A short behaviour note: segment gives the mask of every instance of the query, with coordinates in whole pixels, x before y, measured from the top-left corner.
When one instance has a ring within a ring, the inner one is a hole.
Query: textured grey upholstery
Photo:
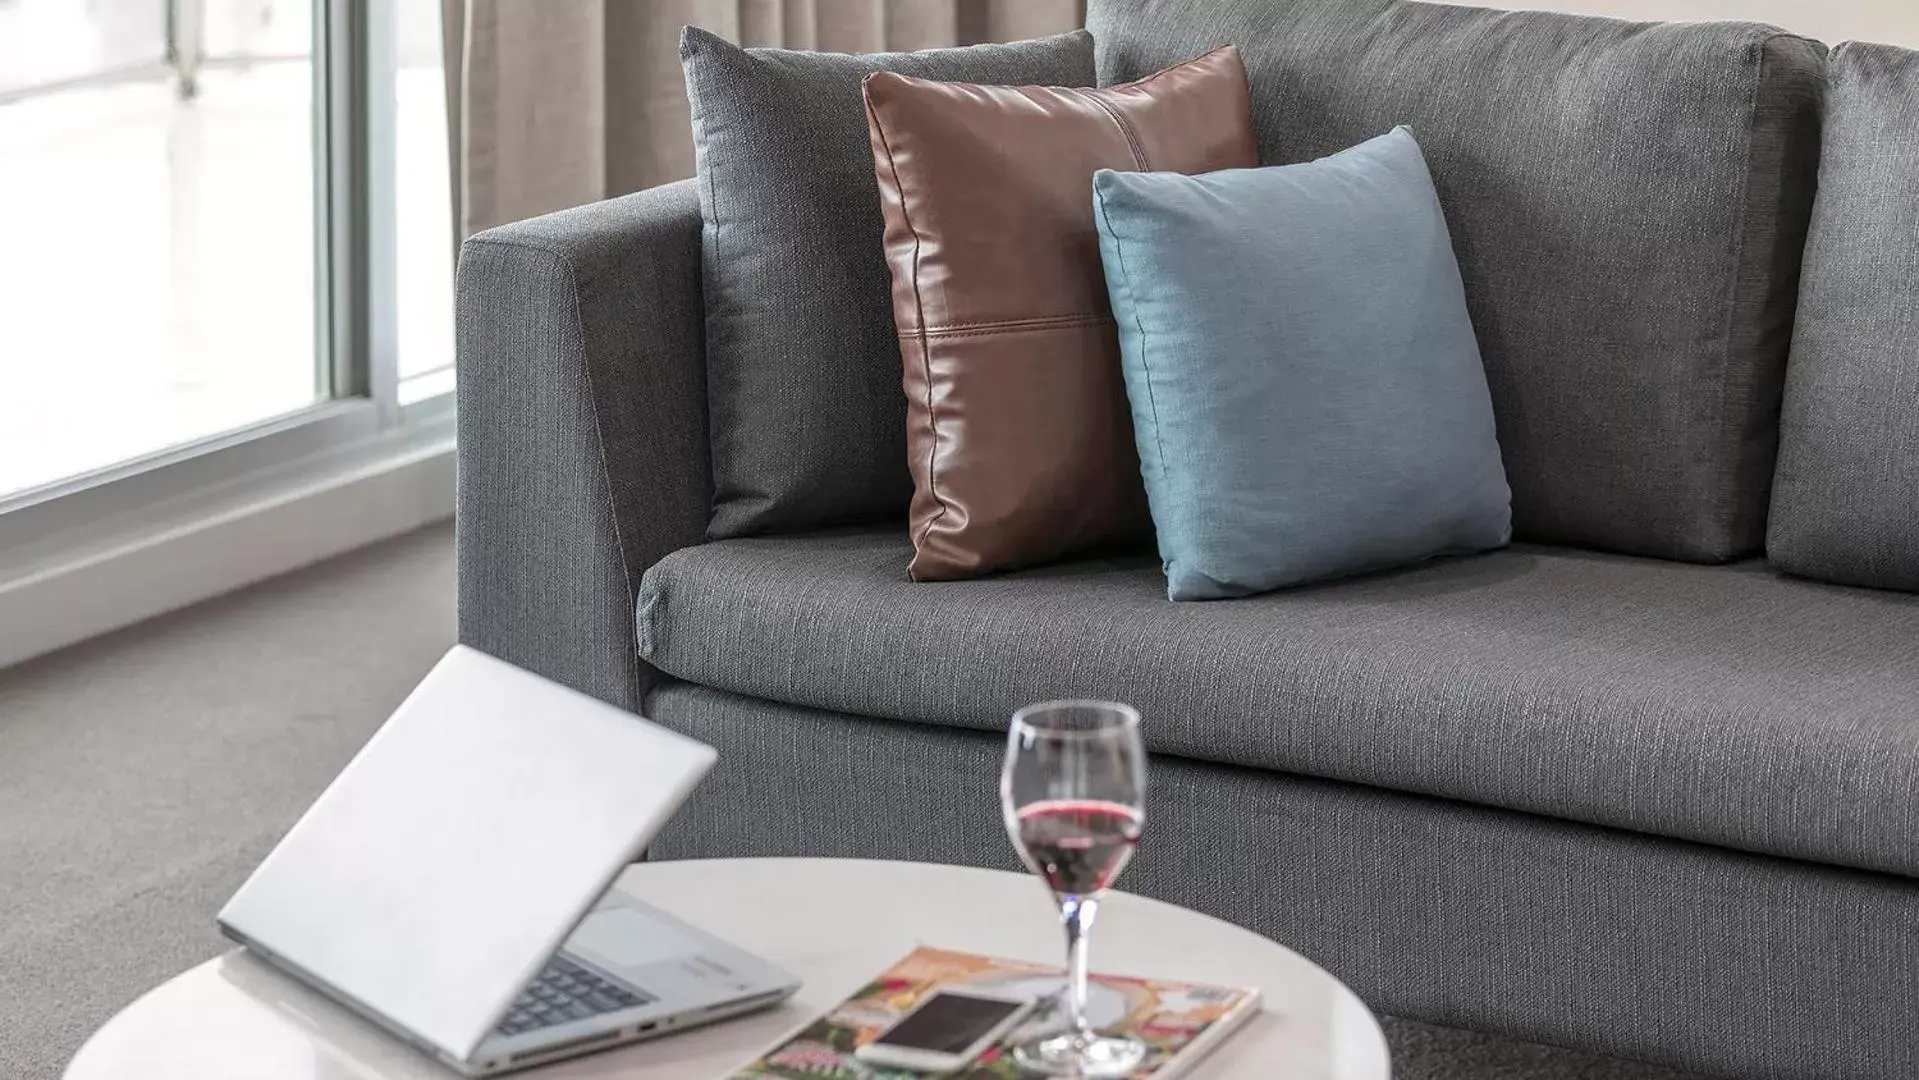
[[[736,445],[707,428],[729,408],[707,385],[697,196],[679,185],[491,231],[466,246],[459,281],[461,639],[714,743],[721,765],[660,839],[654,855],[857,854],[1011,865],[990,792],[1004,721],[1018,704],[1062,694],[1125,698],[1143,707],[1154,752],[1153,830],[1128,884],[1254,927],[1319,959],[1384,1011],[1754,1080],[1861,1080],[1919,1073],[1919,596],[1790,579],[1756,563],[1714,568],[1533,547],[1229,603],[1170,605],[1150,552],[966,582],[910,585],[904,528],[704,542],[713,501],[709,454]],[[1273,162],[1308,159],[1410,122],[1427,152],[1448,216],[1490,382],[1521,537],[1707,562],[1754,552],[1764,529],[1826,69],[1819,46],[1746,24],[1656,26],[1377,0],[1090,0],[1104,81],[1140,75],[1223,42],[1238,43],[1250,69],[1263,152]],[[1905,85],[1897,53],[1857,46],[1839,53],[1832,166],[1794,371],[1773,547],[1793,569],[1879,583],[1913,550],[1871,499],[1913,498],[1909,472],[1861,470],[1856,452],[1878,438],[1913,459],[1912,354],[1897,352],[1914,241],[1873,161],[1919,169],[1863,112]],[[868,438],[900,439],[897,370],[773,367],[729,389],[773,436],[736,476],[747,502],[824,498],[742,528],[903,512],[906,470]],[[806,307],[779,354],[857,352],[889,329],[883,292],[864,316],[822,327]],[[746,249],[778,278],[839,281],[772,227]],[[813,294],[772,284],[737,297],[748,308]],[[800,164],[781,192],[797,200],[817,177]],[[875,205],[873,261],[860,287],[884,281]],[[1808,522],[1847,529],[1846,543],[1795,529]],[[824,387],[826,410],[792,407]]]
[[[1262,156],[1269,164],[1313,159],[1410,123],[1429,161],[1450,224],[1495,406],[1518,538],[1704,562],[1759,552],[1775,457],[1776,425],[1801,252],[1817,166],[1822,46],[1752,24],[1638,24],[1557,14],[1367,0],[1091,0],[1087,21],[1099,45],[1102,83],[1136,78],[1208,46],[1236,43],[1249,69]]]
[[[691,181],[482,232],[463,245],[457,284],[460,640],[619,705],[635,708],[653,673],[636,662],[630,610],[640,575],[659,555],[702,538],[710,506],[701,343],[700,212]]]
[[[1020,43],[857,56],[773,49],[742,49],[697,28],[686,28],[681,42],[705,220],[706,322],[715,503],[709,535],[725,537],[885,519],[904,521],[912,486],[907,467],[902,369],[883,242],[883,224],[860,82],[868,72],[885,69],[929,79],[969,82],[1085,86],[1093,81],[1092,42],[1083,30]]]
[[[1157,756],[1150,776],[1147,838],[1120,885],[1248,926],[1306,954],[1344,980],[1375,1009],[1417,1019],[1602,1050],[1746,1080],[1887,1080],[1919,1073],[1919,884],[1359,786]],[[651,717],[719,748],[719,764],[651,850],[656,857],[795,854],[885,857],[1014,867],[992,790],[1003,739],[991,734],[816,713],[667,682],[647,702]]]
[[[1715,567],[1525,548],[1230,602],[1176,605],[1163,600],[1163,577],[1151,559],[1088,561],[963,583],[914,584],[904,580],[906,537],[889,531],[719,542],[669,555],[644,577],[639,614],[642,656],[676,678],[780,702],[936,723],[1000,729],[1019,704],[1055,697],[1114,697],[1142,708],[1149,746],[1185,756],[1365,783],[1834,864],[1919,873],[1919,597],[1792,581],[1755,564]]]
[[[1919,591],[1919,53],[1888,46],[1847,44],[1832,55],[1819,191],[1807,253],[1795,340],[1788,372],[1767,550],[1775,564],[1799,574],[1866,585]]]

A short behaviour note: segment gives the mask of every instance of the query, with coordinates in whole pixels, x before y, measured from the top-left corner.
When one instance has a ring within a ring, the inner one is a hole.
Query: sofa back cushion
[[[1087,22],[1098,43],[1101,82],[1128,80],[1207,46],[1237,44],[1249,71],[1261,158],[1269,165],[1315,159],[1405,123],[1418,131],[1447,215],[1487,373],[1509,482],[1516,538],[1697,561],[1729,560],[1760,549],[1777,444],[1777,420],[1801,255],[1816,175],[1823,47],[1754,23],[1643,24],[1565,15],[1369,0],[1091,0]]]
[[[907,465],[901,367],[861,78],[882,69],[931,79],[1000,84],[1087,86],[1093,81],[1093,43],[1084,31],[1010,44],[861,55],[737,47],[712,34],[690,27],[682,33],[681,52],[692,116],[702,213],[707,375],[714,496],[710,538],[793,531],[852,522],[904,519],[912,486]]]
[[[1767,548],[1773,562],[1791,572],[1854,584],[1919,591],[1919,53],[1883,45],[1846,44],[1832,54],[1819,190],[1808,243],[1793,351],[1787,372],[1780,449]]]

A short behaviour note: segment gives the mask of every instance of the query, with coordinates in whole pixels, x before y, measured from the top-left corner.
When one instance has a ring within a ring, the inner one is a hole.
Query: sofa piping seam
[[[627,560],[627,544],[622,532],[617,507],[614,503],[611,470],[606,453],[606,445],[591,360],[587,353],[583,318],[580,313],[579,294],[580,274],[570,255],[562,249],[525,241],[468,240],[479,245],[540,253],[553,260],[566,275],[574,331],[580,343],[582,363],[582,377],[585,381],[593,422],[593,440],[605,494],[603,502],[613,536],[628,609],[636,607],[638,597]],[[629,698],[636,709],[640,706],[638,670],[629,664],[624,673]],[[630,628],[634,642],[634,660],[639,661],[637,646],[638,629],[636,621],[623,618],[621,622]]]
[[[711,337],[713,320],[708,301],[719,296],[723,290],[718,288],[717,269],[724,264],[721,242],[722,223],[713,168],[699,169],[698,164],[711,155],[701,102],[705,95],[692,93],[689,87],[688,97],[695,162],[695,181],[701,209],[701,329],[704,337]],[[722,500],[720,478],[721,474],[718,427],[713,421],[715,398],[710,370],[710,357],[702,356],[702,367],[708,369],[703,393],[708,411],[708,451],[711,474],[706,527],[702,535],[710,537]]]
[[[1712,427],[1723,438],[1734,433],[1729,431],[1731,387],[1730,381],[1740,301],[1745,290],[1744,263],[1754,218],[1751,212],[1752,180],[1758,149],[1758,124],[1761,94],[1766,75],[1766,54],[1773,34],[1750,44],[1755,67],[1754,75],[1748,94],[1745,156],[1736,206],[1738,225],[1730,248],[1731,270],[1725,304],[1722,348],[1718,360],[1718,380],[1721,390],[1713,397],[1717,413]],[[1736,534],[1735,522],[1739,514],[1742,493],[1736,491],[1720,507],[1729,534]],[[1743,435],[1741,431],[1734,443],[1734,466],[1744,457]],[[1736,542],[1736,535],[1727,538]]]

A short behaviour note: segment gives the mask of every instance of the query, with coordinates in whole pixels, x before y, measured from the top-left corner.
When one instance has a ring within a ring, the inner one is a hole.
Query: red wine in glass
[[[999,786],[1006,829],[1021,857],[1052,893],[1067,943],[1067,976],[1059,1000],[1063,1026],[1019,1043],[1011,1056],[1025,1072],[1077,1080],[1117,1080],[1131,1075],[1147,1055],[1144,1043],[1128,1033],[1098,1031],[1087,1018],[1088,940],[1105,892],[1130,860],[1143,827],[1146,758],[1136,710],[1119,703],[1092,701],[1053,701],[1023,707],[1013,716]]]
[[[1028,864],[1059,896],[1086,896],[1102,892],[1129,862],[1141,834],[1142,818],[1138,811],[1121,803],[1092,799],[1054,799],[1029,803],[1016,811],[1017,841]]]

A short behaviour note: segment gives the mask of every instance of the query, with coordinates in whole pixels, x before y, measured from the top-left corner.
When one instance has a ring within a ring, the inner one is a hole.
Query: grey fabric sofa
[[[1849,201],[1815,208],[1818,174],[1910,143],[1856,137],[1842,160],[1820,157],[1821,112],[1854,107],[1833,94],[1893,62],[1877,51],[1837,52],[1753,26],[1657,27],[1370,0],[1091,3],[1104,83],[1134,77],[1223,41],[1247,56],[1264,160],[1299,160],[1411,121],[1433,161],[1488,366],[1522,542],[1505,552],[1231,602],[1171,605],[1151,551],[957,583],[909,584],[904,517],[800,535],[704,542],[711,498],[703,373],[699,196],[687,182],[508,226],[469,239],[459,269],[461,640],[715,744],[721,764],[651,852],[658,858],[767,854],[855,855],[1013,866],[992,794],[1004,721],[1018,704],[1058,696],[1118,697],[1142,708],[1153,761],[1150,836],[1124,885],[1250,926],[1315,958],[1382,1012],[1736,1077],[1806,1080],[1919,1075],[1919,596],[1787,577],[1762,557],[1765,529],[1809,537],[1826,487],[1850,524],[1820,543],[1899,549],[1872,528],[1914,527],[1915,507],[1845,492],[1846,470],[1769,504],[1783,395],[1797,461],[1819,456],[1807,424],[1869,462],[1919,410],[1912,378],[1881,379],[1873,422],[1847,427],[1844,404],[1862,396],[1825,326],[1818,364],[1801,364],[1792,321],[1802,291],[1824,305],[1891,265],[1830,216],[1881,187],[1832,183]],[[1919,358],[1899,341],[1859,355]],[[1878,481],[1919,472],[1901,458]]]

